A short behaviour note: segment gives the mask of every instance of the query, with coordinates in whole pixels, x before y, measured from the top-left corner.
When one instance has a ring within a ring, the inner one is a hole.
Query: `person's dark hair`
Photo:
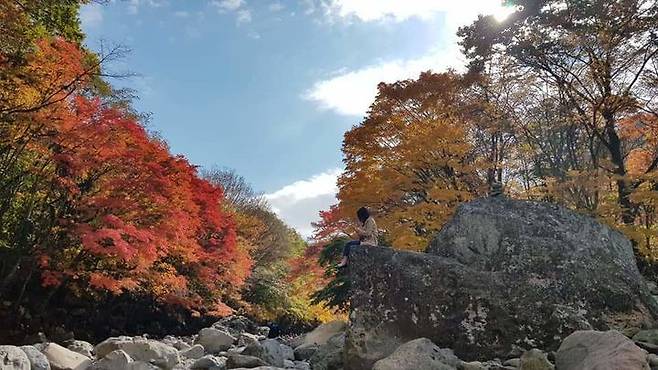
[[[366,207],[362,207],[357,210],[357,216],[359,220],[363,223],[367,222],[366,221],[370,216],[370,214]]]

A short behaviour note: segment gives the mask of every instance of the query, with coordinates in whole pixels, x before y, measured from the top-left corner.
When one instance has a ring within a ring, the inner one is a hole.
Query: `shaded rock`
[[[137,361],[130,363],[130,364],[128,368],[130,370],[161,370],[161,368],[149,363],[141,361]]]
[[[46,357],[40,350],[33,346],[21,346],[20,348],[27,356],[31,365],[31,370],[51,370],[50,365]]]
[[[200,331],[196,339],[195,343],[203,346],[208,353],[217,353],[228,349],[236,342],[236,338],[229,333],[223,330],[214,327],[212,328],[205,328]]]
[[[246,346],[259,342],[259,337],[256,335],[248,333],[242,333],[238,338],[237,342],[238,346]]]
[[[277,341],[273,339],[267,339],[259,343],[248,346],[242,351],[242,354],[257,357],[263,360],[268,364],[278,367],[284,367],[284,355],[282,345]]]
[[[632,337],[633,341],[646,343],[654,345],[658,345],[658,329],[651,329],[649,330],[642,330],[637,333]]]
[[[658,367],[658,355],[654,354],[649,354],[647,357],[647,361],[650,366],[650,367],[655,368],[653,367]]]
[[[118,350],[111,352],[104,357],[93,364],[89,369],[92,370],[118,370],[129,369],[131,364],[133,361],[131,357],[123,350]]]
[[[310,365],[313,370],[343,370],[344,358],[343,354],[345,346],[345,333],[341,333],[335,335],[328,340],[326,344],[319,346],[317,351],[313,355],[310,360]]]
[[[596,331],[578,331],[565,338],[556,355],[556,367],[561,370],[588,370],[611,369],[640,370],[649,370],[646,352],[636,346],[633,342],[617,331],[600,332]]]
[[[554,370],[554,366],[548,359],[546,354],[540,350],[536,349],[531,350],[526,352],[521,356],[520,362],[518,366],[520,370]]]
[[[476,361],[472,361],[474,362],[462,362],[458,367],[459,370],[488,370],[488,366],[487,368],[482,362]]]
[[[6,345],[0,345],[0,370],[30,370],[31,367],[29,358],[19,347]]]
[[[548,351],[556,350],[562,339],[575,330],[638,327],[653,325],[658,309],[637,269],[631,243],[619,233],[589,217],[582,216],[557,205],[514,200],[497,197],[481,199],[461,205],[450,222],[442,230],[428,248],[428,253],[415,253],[377,247],[357,247],[353,249],[349,271],[352,283],[351,309],[346,348],[348,369],[367,369],[378,360],[387,356],[403,343],[418,337],[426,337],[441,347],[450,347],[462,359],[503,358],[516,346],[541,348]]]
[[[455,370],[460,360],[449,350],[440,348],[426,338],[419,338],[406,343],[397,348],[390,356],[375,363],[372,370],[415,370],[419,369],[434,370]]]
[[[287,360],[284,360],[284,368],[288,369],[292,369],[296,368],[295,363],[293,361],[289,360],[285,359]]]
[[[229,316],[221,319],[212,325],[213,328],[217,328],[221,330],[222,328],[226,328],[227,330],[232,336],[237,337],[242,333],[249,333],[257,335],[262,335],[262,327],[260,327],[255,323],[251,320],[243,316],[239,316]],[[269,334],[269,327],[267,331]]]
[[[226,365],[227,359],[223,357],[219,357],[211,355],[207,355],[197,360],[192,364],[191,369],[200,370],[212,369],[213,370],[223,370],[227,368]]]
[[[520,358],[513,358],[503,362],[503,365],[507,366],[511,366],[516,367],[520,366],[521,360]]]
[[[318,350],[319,346],[315,344],[311,343],[312,344],[305,344],[298,347],[294,349],[294,355],[295,359],[300,360],[309,360],[315,353]]]
[[[55,370],[83,370],[88,368],[92,362],[88,357],[70,350],[55,343],[49,343],[43,348],[42,352],[48,360],[52,369]]]
[[[205,350],[203,346],[199,344],[195,344],[195,345],[187,349],[180,352],[180,355],[186,358],[191,359],[197,359],[203,357],[205,353]]]
[[[284,344],[280,344],[280,346],[284,360],[294,360],[295,358],[294,351],[291,347]]]
[[[265,361],[258,357],[239,354],[230,354],[227,359],[226,364],[228,369],[239,368],[252,368],[262,366],[266,366],[268,365]]]
[[[309,363],[301,361],[296,361],[294,362],[295,366],[295,369],[302,370],[311,370],[311,367]]]

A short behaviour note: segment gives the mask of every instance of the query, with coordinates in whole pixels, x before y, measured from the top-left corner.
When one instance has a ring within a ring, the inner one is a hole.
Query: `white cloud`
[[[242,9],[237,12],[237,16],[236,21],[238,24],[247,23],[251,22],[252,18],[251,13],[250,11],[246,9]]]
[[[312,87],[303,94],[303,98],[316,102],[323,109],[329,109],[343,115],[356,116],[363,116],[376,96],[378,83],[418,77],[419,73],[427,70],[442,71],[448,68],[460,70],[464,67],[464,60],[457,42],[456,31],[461,26],[469,24],[476,19],[478,14],[494,14],[501,18],[510,11],[502,6],[499,0],[408,0],[404,1],[394,0],[332,0],[319,3],[325,10],[325,15],[334,18],[366,22],[379,21],[389,21],[398,22],[413,18],[417,18],[424,22],[443,22],[440,32],[441,43],[425,54],[415,58],[380,61],[355,70],[341,71],[314,83]],[[317,9],[316,3],[309,3],[309,9]],[[437,14],[443,14],[442,21],[436,18]]]
[[[297,181],[265,196],[275,212],[289,225],[294,228],[301,234],[306,237],[310,237],[312,233],[312,228],[311,223],[319,219],[319,211],[328,209],[329,206],[336,203],[337,184],[336,183],[338,177],[342,171],[339,169],[333,169],[304,180]]]
[[[95,3],[82,6],[80,10],[80,20],[83,28],[86,29],[98,27],[102,24],[103,20],[102,5]]]
[[[377,86],[381,81],[389,83],[408,78],[416,78],[420,73],[431,69],[437,71],[444,70],[450,68],[459,70],[464,63],[457,47],[452,47],[440,51],[436,51],[415,59],[387,61],[371,65],[358,70],[340,73],[337,75],[315,83],[313,87],[303,95],[304,99],[315,101],[323,109],[329,109],[343,115],[358,116],[363,116],[374,99],[377,93]]]
[[[162,6],[167,5],[167,0],[128,0],[128,12],[133,15],[139,13],[139,10],[142,5],[157,8]]]
[[[397,0],[331,0],[323,3],[330,14],[342,17],[355,17],[365,22],[391,19],[399,22],[415,17],[423,19],[431,19],[437,12],[458,17],[474,13],[493,14],[502,9],[502,0],[462,0],[458,1],[450,0],[407,0],[403,1]]]
[[[279,2],[273,2],[275,3],[271,3],[268,7],[269,10],[273,12],[278,12],[284,9],[285,8],[284,5]]]
[[[243,6],[245,1],[241,0],[214,0],[210,3],[215,6],[221,11],[233,11],[237,10]]]

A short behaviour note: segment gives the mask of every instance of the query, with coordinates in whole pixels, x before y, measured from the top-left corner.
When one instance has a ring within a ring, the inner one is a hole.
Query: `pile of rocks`
[[[144,336],[131,337],[125,336],[109,338],[95,346],[83,341],[71,341],[59,344],[50,342],[40,343],[30,346],[0,346],[0,370],[186,370],[191,369],[200,370],[253,369],[265,370],[282,369],[311,370],[310,359],[327,341],[315,340],[318,334],[308,333],[308,340],[304,337],[294,339],[300,342],[298,347],[305,347],[296,351],[281,339],[267,339],[269,328],[257,326],[245,317],[233,316],[221,320],[210,327],[202,329],[198,334],[190,337],[176,337],[170,336],[157,340]],[[311,342],[317,347],[310,348]]]
[[[524,350],[518,348],[505,359],[495,359],[484,362],[477,361],[465,362],[456,357],[452,350],[440,348],[427,338],[419,338],[406,343],[399,347],[389,356],[375,363],[371,370],[413,370],[420,369],[435,370],[552,370],[590,370],[605,369],[646,370],[658,368],[658,355],[639,347],[643,345],[656,352],[658,341],[658,330],[649,330],[640,332],[631,340],[620,332],[612,330],[603,332],[599,331],[577,331],[566,338],[556,352],[546,353],[538,349]]]

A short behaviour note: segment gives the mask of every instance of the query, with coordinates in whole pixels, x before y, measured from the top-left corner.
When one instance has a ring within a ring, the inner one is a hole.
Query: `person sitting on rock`
[[[352,247],[358,245],[364,244],[363,245],[378,246],[378,230],[374,219],[365,207],[362,207],[357,210],[357,215],[360,225],[356,227],[358,238],[358,240],[353,240],[346,243],[343,249],[343,256],[341,261],[337,267],[340,268],[347,266],[350,252]]]

